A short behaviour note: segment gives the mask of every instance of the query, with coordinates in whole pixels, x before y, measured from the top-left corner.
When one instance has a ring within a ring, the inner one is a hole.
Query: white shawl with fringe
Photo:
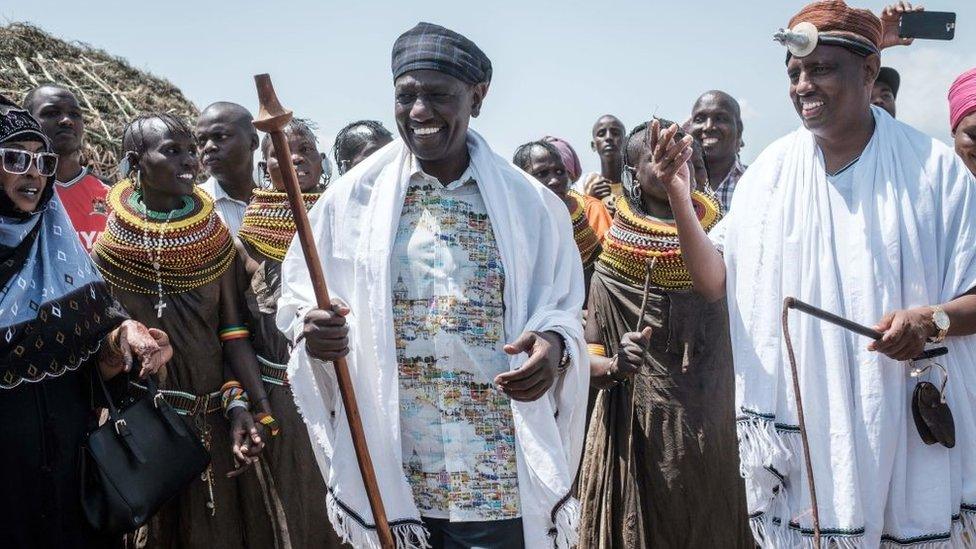
[[[564,206],[553,193],[491,151],[481,136],[469,130],[467,141],[504,267],[505,339],[510,342],[527,330],[559,332],[566,341],[573,364],[547,395],[534,402],[511,402],[516,435],[519,490],[526,547],[569,547],[576,543],[579,503],[570,493],[582,451],[589,373],[580,317],[584,294],[582,270],[569,219]],[[427,537],[402,468],[399,417],[398,378],[392,315],[390,254],[414,158],[399,139],[377,152],[334,183],[309,214],[331,295],[348,303],[351,351],[347,358],[368,443],[390,524],[399,547],[427,547]],[[330,491],[326,497],[329,517],[341,537],[357,547],[379,547],[372,517],[352,447],[347,421],[331,366],[310,358],[300,344],[291,356],[288,371],[295,399],[309,432],[317,460]],[[278,327],[293,340],[301,333],[303,316],[316,302],[297,238],[293,241],[282,266],[282,289],[277,318]],[[515,370],[525,361],[526,355],[511,357],[510,367]]]
[[[877,129],[853,170],[852,211],[831,212],[823,159],[811,133],[802,127],[768,147],[740,180],[729,216],[711,233],[724,247],[736,380],[736,406],[741,465],[754,535],[764,547],[790,548],[811,545],[812,515],[781,323],[782,300],[789,295],[871,326],[889,311],[946,302],[976,287],[976,183],[963,164],[945,145],[873,108]],[[948,401],[955,419],[957,445],[952,449],[925,445],[917,434],[909,404],[916,380],[910,377],[908,365],[866,350],[869,340],[800,313],[790,314],[790,331],[797,359],[825,547],[958,547],[975,542],[976,514],[976,336],[948,338],[949,355],[939,360],[949,369]],[[839,281],[838,264],[850,275]]]

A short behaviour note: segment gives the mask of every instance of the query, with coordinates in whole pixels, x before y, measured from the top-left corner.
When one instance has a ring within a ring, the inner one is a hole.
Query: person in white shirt
[[[254,180],[254,161],[253,156],[259,145],[258,135],[252,123],[253,117],[247,109],[240,105],[228,102],[216,102],[205,108],[198,119],[195,131],[199,156],[204,167],[211,176],[200,187],[213,198],[217,214],[229,228],[232,235],[236,235],[240,228],[246,207],[250,201],[254,190],[257,186]]]
[[[696,219],[685,172],[667,185],[684,258],[696,290],[707,299],[728,301],[736,385],[735,406],[741,465],[754,537],[763,548],[809,547],[818,516],[823,547],[892,548],[913,545],[965,547],[976,533],[976,336],[976,181],[949,148],[871,105],[871,92],[880,67],[880,49],[905,42],[898,35],[898,15],[879,17],[839,1],[822,1],[805,6],[776,37],[786,43],[789,95],[803,125],[766,148],[744,174],[728,214],[707,236]],[[806,315],[787,315],[782,308],[789,296],[869,326],[884,335],[877,342]],[[945,344],[949,352],[937,362],[913,360],[928,342]],[[804,418],[801,422],[794,393],[793,356]],[[951,410],[955,427],[949,427],[943,404]],[[815,508],[808,482],[816,488]]]

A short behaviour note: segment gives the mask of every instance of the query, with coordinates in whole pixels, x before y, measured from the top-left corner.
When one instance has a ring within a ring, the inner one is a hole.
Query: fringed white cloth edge
[[[553,544],[556,549],[569,549],[578,545],[579,541],[579,523],[581,512],[581,504],[577,498],[568,495],[565,499],[556,506],[553,513],[553,520],[554,526],[550,533],[553,540]]]
[[[353,514],[329,491],[326,496],[327,515],[341,540],[357,548],[381,549],[379,538],[376,530],[375,525],[368,525],[360,518]],[[397,549],[430,549],[429,533],[421,522],[411,520],[395,522],[389,526]]]
[[[329,491],[326,496],[327,515],[341,540],[358,548],[381,549],[375,525],[368,525],[359,517],[354,514]],[[570,549],[577,546],[579,541],[578,529],[581,510],[581,505],[578,499],[569,495],[552,511],[554,526],[550,532],[554,549]],[[396,547],[400,549],[430,549],[429,533],[422,523],[414,520],[396,521],[390,526]]]
[[[740,456],[740,473],[747,482],[756,482],[767,499],[765,507],[768,511],[752,514],[749,520],[754,539],[760,547],[772,549],[814,549],[812,531],[782,521],[782,516],[788,514],[788,493],[775,464],[791,463],[795,459],[803,460],[801,437],[796,427],[777,425],[773,416],[746,412],[737,419],[736,425]],[[963,503],[953,517],[950,532],[941,532],[901,539],[887,534],[883,535],[880,547],[886,549],[909,547],[920,549],[943,549],[976,548],[976,504]],[[862,527],[849,532],[827,530],[821,532],[821,549],[866,549]]]

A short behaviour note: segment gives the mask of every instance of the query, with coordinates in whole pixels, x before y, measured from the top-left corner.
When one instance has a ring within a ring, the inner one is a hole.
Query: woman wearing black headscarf
[[[110,297],[104,283],[77,238],[62,204],[52,190],[57,159],[36,119],[0,95],[0,420],[6,440],[0,456],[0,469],[6,477],[0,495],[0,547],[37,547],[84,548],[108,545],[88,527],[80,507],[79,451],[93,415],[92,367],[106,380],[128,370],[137,358],[143,375],[153,373],[173,355],[165,334],[128,319],[124,310]]]

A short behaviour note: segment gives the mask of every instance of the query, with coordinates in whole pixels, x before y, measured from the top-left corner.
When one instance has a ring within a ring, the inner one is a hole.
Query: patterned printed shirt
[[[738,182],[746,169],[737,156],[734,164],[725,178],[714,191],[715,196],[722,206],[722,214],[724,215],[728,213],[733,195]]]
[[[509,398],[494,388],[492,378],[508,369],[508,359],[504,351],[504,274],[491,223],[472,167],[458,180],[445,186],[417,168],[410,179],[394,243],[392,261],[394,325],[399,372],[399,392],[403,466],[421,516],[459,521],[509,520],[520,516],[514,425]]]

